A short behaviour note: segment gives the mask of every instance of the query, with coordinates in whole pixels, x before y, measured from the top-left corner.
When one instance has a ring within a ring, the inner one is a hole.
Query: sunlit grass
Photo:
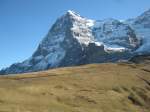
[[[25,74],[9,76],[0,76],[0,112],[150,112],[150,85],[147,83],[150,82],[150,72],[148,71],[149,67],[144,65],[126,64],[114,64],[108,63],[110,64],[94,64],[83,66],[62,68],[45,71],[41,72]],[[146,71],[142,69],[148,69]]]

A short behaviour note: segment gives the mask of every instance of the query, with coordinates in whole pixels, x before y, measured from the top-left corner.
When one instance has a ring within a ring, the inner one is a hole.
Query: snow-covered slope
[[[136,18],[135,19],[131,19],[126,21],[127,24],[131,24],[130,25],[135,32],[137,36],[141,38],[142,42],[142,46],[138,48],[140,49],[137,50],[137,53],[141,53],[139,54],[143,53],[145,54],[150,53],[150,8],[149,10],[145,12]]]
[[[105,19],[107,20],[100,21],[96,21],[94,27],[93,26],[93,31],[94,37],[95,37],[97,41],[102,42],[103,42],[106,47],[106,49],[111,50],[135,50],[138,46],[140,44],[140,40],[138,40],[138,38],[134,32],[129,25],[122,23],[120,21],[113,19]]]
[[[44,70],[50,68],[60,67],[65,66],[71,66],[91,63],[112,62],[113,62],[124,59],[129,59],[133,54],[139,48],[141,44],[141,40],[139,39],[141,35],[136,35],[135,31],[127,24],[114,19],[110,19],[102,20],[97,21],[85,18],[81,16],[77,13],[69,10],[68,12],[59,18],[57,20],[48,33],[40,43],[37,49],[30,58],[20,63],[13,64],[13,65],[7,68],[0,71],[0,74],[20,73]]]

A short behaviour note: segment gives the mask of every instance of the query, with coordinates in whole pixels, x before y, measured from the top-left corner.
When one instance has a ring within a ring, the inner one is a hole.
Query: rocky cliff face
[[[141,38],[142,42],[142,44],[136,52],[142,54],[140,53],[145,54],[150,53],[150,8],[149,10],[145,12],[136,18],[132,19],[126,21],[126,24],[129,24],[133,30],[134,30],[137,36]]]
[[[138,34],[136,29],[136,25],[146,25],[143,19],[141,24],[138,21],[140,17],[133,21],[121,22],[117,20],[113,19],[109,19],[96,21],[85,18],[73,11],[69,11],[61,17],[57,19],[57,20],[43,40],[42,40],[37,49],[30,58],[26,60],[21,63],[17,63],[5,69],[1,70],[0,74],[21,73],[30,72],[48,69],[49,68],[53,68],[67,66],[72,66],[91,63],[114,62],[124,59],[126,60],[130,58],[135,52],[140,51],[141,47],[143,44],[142,35]],[[147,16],[147,14],[142,14]],[[149,10],[148,13],[149,16]],[[149,20],[148,21],[150,24]],[[148,29],[150,28],[145,28]]]

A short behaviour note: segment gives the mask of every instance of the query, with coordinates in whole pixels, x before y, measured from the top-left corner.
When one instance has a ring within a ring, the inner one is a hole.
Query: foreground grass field
[[[141,65],[129,64],[125,64],[122,63],[118,64],[94,64],[77,67],[73,67],[56,69],[35,73],[7,76],[0,76],[0,112],[150,112],[150,66],[142,64]]]

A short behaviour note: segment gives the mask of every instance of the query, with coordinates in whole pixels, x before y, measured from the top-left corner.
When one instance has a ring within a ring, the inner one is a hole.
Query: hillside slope
[[[134,62],[135,63],[139,63],[140,64],[141,63],[146,64],[150,64],[150,54],[145,54],[147,55],[138,55],[130,59],[130,61]]]
[[[116,64],[112,64],[93,64],[84,66],[63,68],[55,69],[41,72],[25,74],[20,75],[2,76],[0,78],[0,112],[150,112],[150,68],[149,64],[146,65],[142,64],[138,65],[132,64],[126,64],[122,63]]]

